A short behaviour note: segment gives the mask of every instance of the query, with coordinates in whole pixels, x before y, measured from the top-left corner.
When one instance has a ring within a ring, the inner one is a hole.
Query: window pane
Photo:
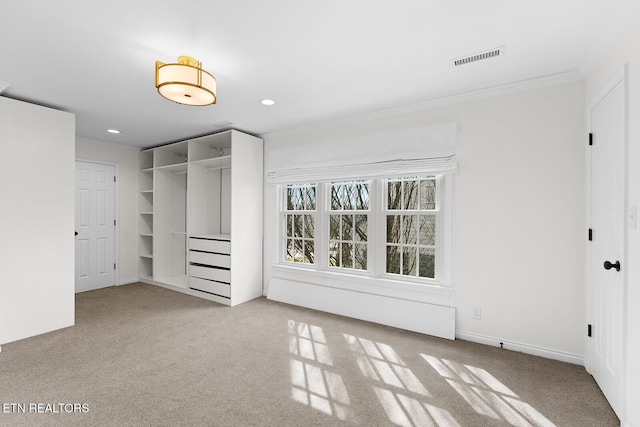
[[[429,248],[420,248],[419,263],[419,276],[427,278],[435,278],[435,249]]]
[[[344,268],[353,268],[353,259],[352,255],[353,249],[353,245],[350,243],[342,243],[342,262],[341,266]]]
[[[333,184],[332,182],[331,189],[331,210],[341,210],[342,208],[341,200],[342,198],[342,186],[339,184]]]
[[[286,236],[289,237],[293,237],[293,215],[286,215],[286,230],[287,228]]]
[[[315,185],[308,185],[310,186],[305,186],[304,197],[305,210],[315,210],[316,208],[316,190]]]
[[[303,216],[301,215],[292,215],[293,217],[293,225],[294,231],[293,229],[294,234],[293,237],[303,237],[303,222],[302,220]]]
[[[402,181],[388,181],[387,186],[388,192],[387,190],[388,197],[387,208],[390,210],[394,210],[401,209],[401,189]]]
[[[367,270],[367,244],[355,244],[354,247],[355,248],[354,253],[354,269]]]
[[[387,215],[387,243],[400,243],[400,215]]]
[[[386,257],[386,272],[394,274],[400,274],[400,254],[398,246],[387,246]]]
[[[293,261],[293,242],[291,239],[287,239],[285,245],[285,260],[291,262]]]
[[[340,215],[330,215],[329,228],[329,239],[332,240],[340,240]]]
[[[416,276],[416,247],[403,247],[402,264],[402,275]]]
[[[420,210],[436,210],[436,181],[431,179],[427,180],[420,180]]]
[[[296,187],[292,187],[289,192],[290,196],[291,210],[304,210],[304,203],[302,194],[304,190],[298,186]]]
[[[342,184],[342,205],[344,210],[353,210],[355,203],[355,191],[354,184],[350,183]]]
[[[313,240],[305,240],[304,252],[305,262],[309,263],[313,263],[314,261],[314,244]]]
[[[303,252],[303,240],[301,239],[294,239],[293,241],[294,247],[293,254],[294,262],[302,262],[304,261]]]
[[[403,215],[403,233],[402,235],[403,239],[402,243],[409,244],[417,244],[417,221],[418,215]]]
[[[353,239],[352,224],[353,226],[353,216],[351,215],[342,215],[341,217],[342,231],[342,240],[348,240],[352,241]]]
[[[431,246],[435,245],[436,229],[436,219],[435,215],[421,215],[420,218],[420,232],[419,245],[427,245]]]
[[[367,215],[355,215],[355,241],[366,242],[367,240],[367,222],[368,218]]]
[[[311,215],[304,215],[304,233],[306,238],[313,238],[314,236],[314,217]]]
[[[288,188],[287,186],[287,195],[286,200],[287,210],[294,210],[293,202],[294,198],[295,192],[293,187],[289,186]]]
[[[411,181],[404,181],[403,185],[404,195],[403,193],[404,205],[404,209],[409,210],[414,210],[418,208],[418,181],[409,180]]]
[[[356,184],[356,191],[355,198],[356,196],[355,205],[356,210],[369,210],[369,184],[367,183]]]
[[[340,266],[340,243],[336,242],[330,242],[329,247],[329,266],[336,267]]]

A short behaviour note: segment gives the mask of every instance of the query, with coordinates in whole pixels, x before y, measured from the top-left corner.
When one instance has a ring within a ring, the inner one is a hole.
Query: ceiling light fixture
[[[187,56],[180,56],[177,63],[172,63],[166,64],[156,60],[156,87],[161,95],[166,98],[177,103],[195,106],[203,106],[215,104],[217,100],[216,89],[216,79],[212,74],[202,69],[202,63],[191,57]]]
[[[275,104],[275,101],[271,99],[264,99],[260,102],[264,105],[267,106],[271,106]]]
[[[120,134],[120,131],[116,129],[107,129],[107,132],[114,134]]]

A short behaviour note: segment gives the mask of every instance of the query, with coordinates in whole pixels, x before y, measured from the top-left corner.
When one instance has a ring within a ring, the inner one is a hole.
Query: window
[[[401,283],[442,286],[448,286],[447,279],[450,263],[447,258],[449,243],[448,176],[423,176],[371,180],[339,181],[315,184],[289,185],[282,186],[282,200],[281,215],[283,227],[280,232],[283,246],[281,264],[330,275],[338,273],[373,279],[384,285]]]
[[[355,182],[335,182],[330,184],[329,245],[329,266],[360,270],[367,270],[367,243],[369,200],[369,183],[365,181]]]
[[[437,185],[435,177],[425,178],[393,179],[386,182],[387,209],[386,214],[386,273],[412,277],[435,278],[436,236],[437,211],[436,194]]]
[[[288,185],[285,189],[286,194],[285,199],[286,201],[283,215],[284,229],[284,259],[288,262],[307,264],[313,264],[315,261],[315,221],[314,214],[316,210],[316,184],[306,184],[304,185]]]

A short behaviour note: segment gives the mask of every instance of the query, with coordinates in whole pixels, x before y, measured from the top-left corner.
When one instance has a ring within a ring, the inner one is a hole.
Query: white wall
[[[117,284],[126,284],[138,281],[138,243],[137,218],[138,204],[138,158],[139,148],[125,145],[99,141],[77,136],[75,146],[77,160],[90,160],[117,163],[119,171],[118,192],[118,214],[116,218],[118,226],[118,235]]]
[[[6,98],[0,96],[0,204],[0,317],[0,344],[6,343],[74,325],[74,147],[75,115]]]
[[[628,24],[618,37],[604,56],[587,75],[585,100],[587,105],[597,94],[622,68],[624,64],[628,64],[629,91],[628,96],[628,190],[627,194],[629,206],[640,207],[640,141],[640,83],[640,8],[637,8],[635,13],[631,16]],[[640,229],[628,230],[628,241],[627,272],[628,284],[627,307],[627,379],[627,426],[640,426],[640,407],[637,403],[640,396],[640,333],[638,328],[640,324],[640,272]]]
[[[458,172],[453,179],[453,293],[449,295],[405,293],[404,297],[421,301],[454,306],[457,310],[457,329],[459,334],[479,340],[505,341],[566,355],[578,364],[584,355],[585,317],[584,261],[585,253],[585,190],[584,89],[582,80],[568,83],[455,104],[303,133],[265,138],[265,154],[289,144],[300,144],[368,134],[387,130],[450,122],[458,122]],[[276,209],[274,187],[265,185],[265,288],[272,276],[331,286],[328,282],[274,270]],[[472,320],[473,306],[482,307],[482,320]]]

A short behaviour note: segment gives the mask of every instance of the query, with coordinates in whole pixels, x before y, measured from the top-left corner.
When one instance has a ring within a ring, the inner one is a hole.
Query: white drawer
[[[226,254],[230,254],[230,241],[222,240],[214,240],[204,239],[190,238],[189,249],[202,251],[219,253]]]
[[[189,262],[194,263],[225,268],[230,268],[230,255],[226,255],[206,252],[200,252],[191,250],[189,253]]]
[[[193,277],[230,283],[230,270],[225,270],[211,267],[207,267],[192,265],[189,266],[190,272],[190,276]]]
[[[230,297],[230,285],[228,284],[211,281],[198,278],[194,277],[190,277],[189,282],[189,286],[194,289],[203,291],[226,297]]]

